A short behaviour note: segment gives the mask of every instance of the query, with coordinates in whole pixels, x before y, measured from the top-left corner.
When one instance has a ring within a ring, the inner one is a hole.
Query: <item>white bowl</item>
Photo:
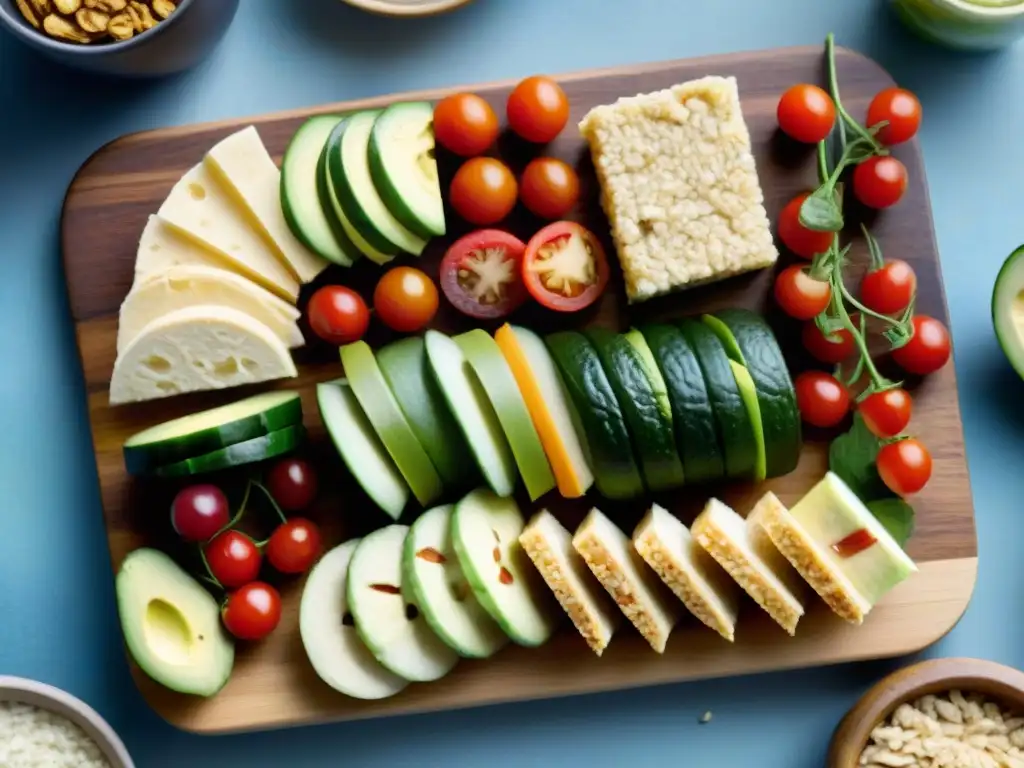
[[[34,706],[64,717],[81,728],[88,737],[93,740],[113,768],[135,768],[135,765],[121,740],[109,725],[96,711],[79,699],[64,691],[42,683],[22,678],[0,676],[0,702],[13,702]]]
[[[342,0],[350,5],[380,15],[399,17],[410,17],[435,15],[451,11],[472,1],[470,0]]]

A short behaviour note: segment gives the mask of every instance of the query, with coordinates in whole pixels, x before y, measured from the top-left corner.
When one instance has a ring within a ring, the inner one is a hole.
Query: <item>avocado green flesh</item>
[[[678,487],[684,483],[683,465],[677,453],[671,421],[665,418],[648,375],[646,365],[631,343],[622,335],[601,328],[591,328],[584,333],[596,351],[617,398],[631,436],[634,454],[638,458],[645,483],[649,490],[655,492]]]
[[[218,604],[208,591],[163,552],[141,547],[125,557],[116,577],[116,592],[119,616],[128,650],[141,669],[155,681],[176,692],[206,697],[213,696],[226,684],[232,672],[234,660],[234,644],[223,627]]]
[[[994,287],[991,310],[995,334],[1004,353],[1018,375],[1024,378],[1024,245],[1013,252],[1004,263],[997,276]]]
[[[608,499],[625,499],[644,494],[643,481],[633,453],[626,424],[613,389],[601,365],[600,359],[586,337],[577,332],[565,331],[546,336],[545,342],[554,359],[582,428],[598,491]]]

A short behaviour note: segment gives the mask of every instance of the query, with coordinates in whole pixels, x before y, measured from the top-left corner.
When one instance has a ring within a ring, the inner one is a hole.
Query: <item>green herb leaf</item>
[[[875,464],[878,453],[882,445],[882,441],[868,430],[859,414],[855,414],[851,430],[833,439],[829,453],[829,465],[831,470],[842,479],[859,498],[866,502],[895,497],[880,478]]]
[[[914,522],[915,514],[914,510],[907,502],[900,498],[895,498],[880,499],[867,503],[867,507],[898,543],[900,547],[904,547],[914,532]]]
[[[831,190],[827,187],[822,187],[806,198],[800,207],[799,220],[805,228],[817,231],[835,232],[841,230],[844,224],[842,213],[836,203]]]

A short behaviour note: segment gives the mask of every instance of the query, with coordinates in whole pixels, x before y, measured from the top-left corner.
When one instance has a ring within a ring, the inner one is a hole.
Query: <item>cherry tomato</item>
[[[204,548],[204,553],[211,575],[226,588],[237,588],[255,580],[258,576],[262,560],[262,554],[253,540],[245,534],[235,530],[227,530],[213,538]]]
[[[874,393],[870,395],[859,403],[858,409],[868,429],[877,436],[883,438],[893,437],[903,432],[910,420],[912,409],[912,398],[903,388],[894,388]]]
[[[826,309],[831,299],[831,288],[828,282],[812,279],[804,268],[799,266],[790,266],[783,270],[777,277],[774,290],[776,300],[784,311],[791,317],[802,320],[809,320]]]
[[[778,223],[778,236],[786,247],[795,254],[807,259],[811,259],[817,254],[827,251],[833,242],[834,233],[811,230],[803,226],[799,220],[800,208],[804,200],[808,197],[808,193],[802,193],[789,202],[782,210]]]
[[[498,160],[488,157],[478,157],[466,161],[458,170],[452,180],[450,188],[450,203],[460,216],[471,223],[482,226],[494,224],[505,218],[514,208],[517,195],[517,185],[513,174],[505,164]]]
[[[526,166],[520,181],[520,197],[526,208],[539,217],[547,219],[559,219],[569,213],[578,201],[580,189],[579,180],[573,168],[563,161],[554,158],[542,157],[533,160]]]
[[[478,95],[469,93],[458,93],[446,97],[435,105],[433,119],[435,139],[443,146],[455,154],[467,157],[481,154],[496,141],[499,133],[499,121],[494,111],[488,103]]]
[[[926,375],[941,369],[951,357],[951,343],[948,331],[940,321],[924,315],[916,315],[912,318],[913,334],[908,343],[893,351],[893,358],[905,370],[916,375]]]
[[[374,308],[377,315],[387,326],[396,331],[407,333],[418,331],[427,325],[433,318],[438,308],[439,300],[437,288],[431,279],[422,271],[411,267],[395,267],[388,271],[378,282],[374,292]]]
[[[228,501],[221,489],[211,484],[201,484],[184,488],[175,495],[171,508],[171,519],[173,528],[182,539],[192,542],[206,542],[230,522],[230,511]]]
[[[306,311],[311,330],[327,343],[339,346],[359,340],[365,333],[369,325],[369,311],[362,297],[354,291],[346,287],[334,285],[328,285],[317,290],[311,298]]]
[[[879,475],[888,488],[900,496],[910,495],[919,491],[927,484],[932,472],[932,459],[928,451],[921,442],[916,439],[908,438],[884,445],[879,451],[876,462]]]
[[[268,584],[261,582],[252,582],[229,594],[222,611],[222,620],[227,630],[235,637],[242,640],[259,640],[265,638],[278,626],[281,616],[281,600],[278,591]]]
[[[266,488],[283,511],[294,512],[306,509],[312,502],[317,494],[318,482],[316,471],[307,461],[296,458],[288,458],[280,461],[273,466],[266,476]]]
[[[780,128],[788,135],[797,141],[812,144],[824,140],[832,130],[835,121],[836,113],[834,102],[828,93],[818,86],[810,84],[799,84],[791,87],[782,95],[777,108],[777,117]]]
[[[576,222],[562,221],[547,226],[536,233],[527,244],[523,262],[523,278],[527,289],[534,299],[547,308],[562,312],[575,312],[593,304],[605,290],[609,279],[609,266],[602,246],[593,233]]]
[[[510,94],[507,103],[507,116],[509,124],[513,131],[528,141],[540,144],[550,142],[560,133],[567,123],[569,115],[569,104],[567,96],[559,85],[551,78],[540,76],[532,76],[521,81]]]
[[[802,342],[804,346],[813,357],[825,363],[838,364],[849,358],[854,353],[855,345],[852,334],[847,329],[840,329],[827,337],[820,330],[814,322],[807,322],[802,329]]]
[[[902,162],[891,156],[874,157],[867,159],[856,166],[853,175],[853,186],[856,197],[868,208],[881,209],[894,205],[901,199],[907,188],[908,178],[906,169]]]
[[[889,123],[875,134],[879,141],[890,146],[908,141],[917,133],[921,120],[921,104],[914,94],[904,89],[894,87],[881,90],[874,98],[869,106],[867,116],[867,124],[869,128],[883,121]]]
[[[832,375],[821,371],[806,371],[797,376],[795,386],[798,407],[804,421],[816,427],[832,427],[842,421],[850,409],[850,397],[846,388]]]
[[[266,552],[267,558],[271,565],[281,573],[290,574],[304,573],[308,570],[321,552],[322,538],[318,527],[312,522],[303,518],[292,518],[277,527],[267,543]]]
[[[892,315],[902,312],[909,304],[916,288],[916,275],[912,267],[903,260],[894,259],[886,262],[882,267],[868,272],[861,281],[860,298],[866,307],[882,314]]]
[[[504,231],[489,229],[475,231],[459,239],[448,249],[440,265],[439,278],[441,289],[450,303],[462,313],[470,317],[482,319],[494,319],[508,315],[524,303],[528,295],[522,276],[522,261],[526,245],[516,237]]]

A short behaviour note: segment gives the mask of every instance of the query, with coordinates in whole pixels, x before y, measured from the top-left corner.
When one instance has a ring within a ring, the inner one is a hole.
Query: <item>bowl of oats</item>
[[[69,66],[104,74],[131,77],[153,77],[181,72],[199,63],[218,45],[233,20],[240,0],[0,0],[0,25],[37,51]]]
[[[835,730],[826,768],[1024,768],[1024,672],[989,661],[963,658],[927,660],[900,670],[885,678],[868,691],[847,714]]]

